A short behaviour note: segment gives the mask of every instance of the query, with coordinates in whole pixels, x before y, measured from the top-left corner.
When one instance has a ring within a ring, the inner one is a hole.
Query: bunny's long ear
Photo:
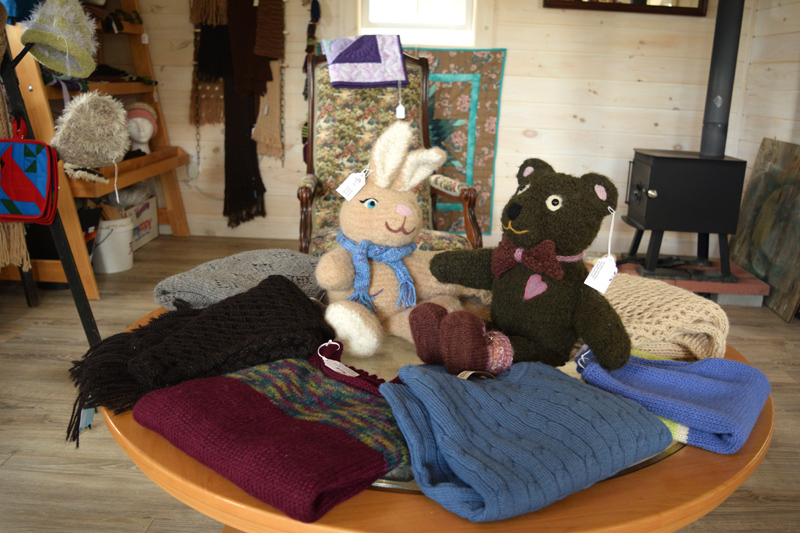
[[[416,150],[409,153],[405,163],[400,173],[400,177],[394,181],[392,188],[402,191],[408,191],[426,179],[438,168],[443,164],[446,159],[446,153],[441,149],[437,147],[436,148]]]
[[[388,188],[394,179],[405,159],[414,134],[409,123],[401,121],[397,121],[386,129],[375,142],[372,148],[370,158],[370,168],[375,171],[375,182],[379,187]]]

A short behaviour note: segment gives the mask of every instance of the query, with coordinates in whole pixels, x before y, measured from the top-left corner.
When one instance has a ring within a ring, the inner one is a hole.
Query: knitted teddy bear
[[[362,173],[366,184],[350,200],[343,202],[340,211],[340,231],[337,238],[339,245],[321,257],[315,273],[319,286],[327,290],[329,303],[325,315],[326,320],[335,330],[347,353],[357,356],[372,356],[381,345],[384,332],[412,340],[408,319],[411,308],[419,301],[432,300],[449,311],[462,308],[458,296],[465,288],[441,283],[431,276],[429,264],[435,252],[417,251],[415,241],[422,228],[423,217],[415,195],[414,187],[428,178],[445,160],[445,153],[439,148],[408,151],[414,134],[408,122],[397,121],[385,130],[373,145],[367,170]]]
[[[578,338],[588,344],[603,367],[610,370],[623,366],[629,358],[631,343],[620,318],[602,294],[584,283],[588,272],[582,260],[583,252],[594,240],[604,217],[616,206],[618,194],[612,182],[604,176],[592,172],[579,178],[554,171],[550,165],[540,159],[527,159],[517,173],[518,187],[504,208],[501,217],[503,236],[497,248],[443,252],[432,259],[430,267],[433,275],[440,281],[492,291],[491,322],[496,331],[487,332],[483,321],[467,311],[450,312],[433,304],[422,304],[411,313],[410,325],[418,356],[426,363],[443,364],[451,374],[467,370],[500,373],[517,361],[539,361],[557,367],[567,362]]]

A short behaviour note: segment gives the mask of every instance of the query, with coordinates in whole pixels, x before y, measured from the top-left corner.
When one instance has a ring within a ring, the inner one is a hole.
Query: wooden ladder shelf
[[[88,298],[96,301],[100,296],[75,204],[74,198],[96,198],[114,191],[115,178],[118,190],[157,175],[160,182],[166,206],[158,210],[158,224],[171,226],[173,235],[181,237],[190,235],[176,173],[177,168],[188,164],[190,158],[183,149],[170,145],[155,86],[138,82],[109,82],[105,83],[88,83],[89,89],[112,95],[137,95],[141,101],[151,105],[157,113],[157,130],[150,142],[151,153],[144,156],[119,162],[116,169],[112,166],[98,169],[109,182],[105,184],[69,179],[63,171],[63,164],[59,163],[59,189],[58,208],[73,255]],[[59,88],[44,86],[38,62],[27,53],[17,66],[16,71],[31,127],[37,139],[49,142],[54,134],[54,118],[49,101],[63,99],[63,93]],[[147,45],[142,42],[144,33],[144,25],[125,22],[119,33],[127,34],[136,76],[154,79],[153,70]],[[36,259],[31,262],[36,281],[66,283],[66,276],[59,260]],[[20,38],[23,29],[18,26],[6,26],[11,54],[16,57],[22,49]],[[7,267],[0,271],[0,279],[19,279],[18,269]],[[130,13],[139,9],[136,0],[120,0],[121,8]]]

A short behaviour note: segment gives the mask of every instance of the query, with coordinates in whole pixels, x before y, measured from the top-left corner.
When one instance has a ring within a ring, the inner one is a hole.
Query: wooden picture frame
[[[659,14],[694,16],[705,16],[708,5],[708,0],[697,0],[697,7],[688,7],[657,5],[648,5],[645,0],[640,1],[634,0],[623,0],[615,2],[603,2],[595,0],[544,0],[544,7],[549,8],[597,10]]]

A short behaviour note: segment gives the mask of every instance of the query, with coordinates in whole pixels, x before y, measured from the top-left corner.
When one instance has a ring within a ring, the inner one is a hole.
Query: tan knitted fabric
[[[259,112],[251,138],[257,142],[257,153],[276,158],[281,158],[283,154],[281,114],[281,82],[282,70],[278,62],[273,62],[273,79],[267,83],[267,93],[260,98]]]
[[[698,359],[713,357],[723,357],[726,347],[726,339],[729,329],[728,319],[723,309],[717,304],[689,291],[661,281],[627,274],[618,274],[612,282],[605,296],[617,312],[630,336],[634,348],[673,359],[690,357]]]

